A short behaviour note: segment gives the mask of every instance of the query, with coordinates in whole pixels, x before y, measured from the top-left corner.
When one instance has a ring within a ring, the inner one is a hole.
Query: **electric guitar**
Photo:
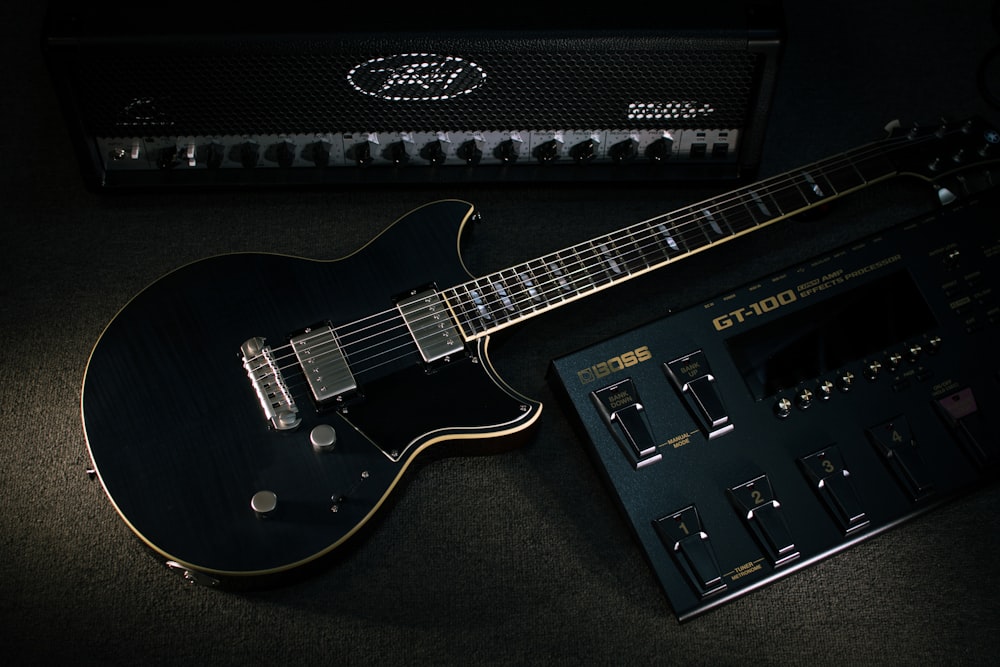
[[[508,387],[490,364],[487,346],[492,333],[893,176],[908,173],[933,183],[943,204],[962,194],[963,169],[1000,159],[1000,132],[975,120],[908,131],[895,127],[880,141],[482,277],[470,277],[463,265],[456,243],[474,216],[471,204],[450,200],[428,204],[406,215],[356,253],[332,262],[267,254],[229,254],[201,260],[171,272],[136,295],[109,323],[91,352],[82,387],[82,419],[93,470],[121,518],[156,555],[191,581],[230,587],[261,583],[318,562],[347,544],[381,510],[412,462],[445,442],[475,451],[487,444],[521,435],[538,420],[543,406]]]

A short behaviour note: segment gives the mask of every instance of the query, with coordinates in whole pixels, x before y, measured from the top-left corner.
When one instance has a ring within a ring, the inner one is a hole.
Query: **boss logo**
[[[480,66],[473,62],[457,57],[423,53],[409,53],[371,59],[351,69],[347,77],[348,82],[358,92],[388,101],[433,101],[449,99],[473,92],[486,81],[486,73]]]
[[[643,346],[593,365],[588,368],[578,371],[578,378],[583,385],[646,361],[653,357],[647,346]]]

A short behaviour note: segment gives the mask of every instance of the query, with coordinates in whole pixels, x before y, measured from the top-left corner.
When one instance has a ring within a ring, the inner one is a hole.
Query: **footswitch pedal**
[[[858,543],[1000,475],[1000,352],[995,344],[1000,328],[1000,197],[994,194],[913,221],[552,362],[550,379],[580,426],[597,464],[681,622]],[[607,364],[603,377],[594,373],[595,364],[622,350],[642,350],[630,364]]]

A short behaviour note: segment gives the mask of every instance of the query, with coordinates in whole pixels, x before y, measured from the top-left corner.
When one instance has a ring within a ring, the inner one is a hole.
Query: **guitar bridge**
[[[295,428],[302,422],[298,409],[276,364],[271,347],[264,345],[264,339],[260,337],[253,337],[244,342],[241,346],[243,364],[265,416],[276,430],[290,430]]]

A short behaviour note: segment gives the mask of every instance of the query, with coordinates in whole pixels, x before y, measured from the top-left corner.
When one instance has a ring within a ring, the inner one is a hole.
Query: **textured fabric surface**
[[[105,324],[131,296],[166,271],[208,255],[251,249],[330,259],[352,251],[412,207],[442,197],[468,198],[485,215],[465,262],[475,274],[496,270],[718,193],[676,185],[423,188],[99,196],[84,190],[37,49],[41,10],[32,3],[5,3],[1,10],[0,180],[0,420],[3,440],[0,473],[0,653],[5,664],[440,664],[987,664],[996,653],[1000,488],[979,491],[684,625],[679,625],[544,377],[549,360],[927,210],[931,203],[926,189],[908,181],[878,186],[841,203],[821,221],[782,223],[510,330],[491,345],[494,364],[513,387],[546,403],[540,425],[525,447],[497,456],[444,459],[419,468],[369,537],[344,560],[306,581],[273,591],[239,595],[185,585],[142,547],[86,472],[88,457],[79,417],[80,384],[91,347]],[[990,27],[988,2],[903,2],[794,3],[788,10],[788,40],[764,154],[763,175],[777,173],[877,138],[884,123],[983,113],[997,118],[976,90],[975,69],[1000,38]]]

